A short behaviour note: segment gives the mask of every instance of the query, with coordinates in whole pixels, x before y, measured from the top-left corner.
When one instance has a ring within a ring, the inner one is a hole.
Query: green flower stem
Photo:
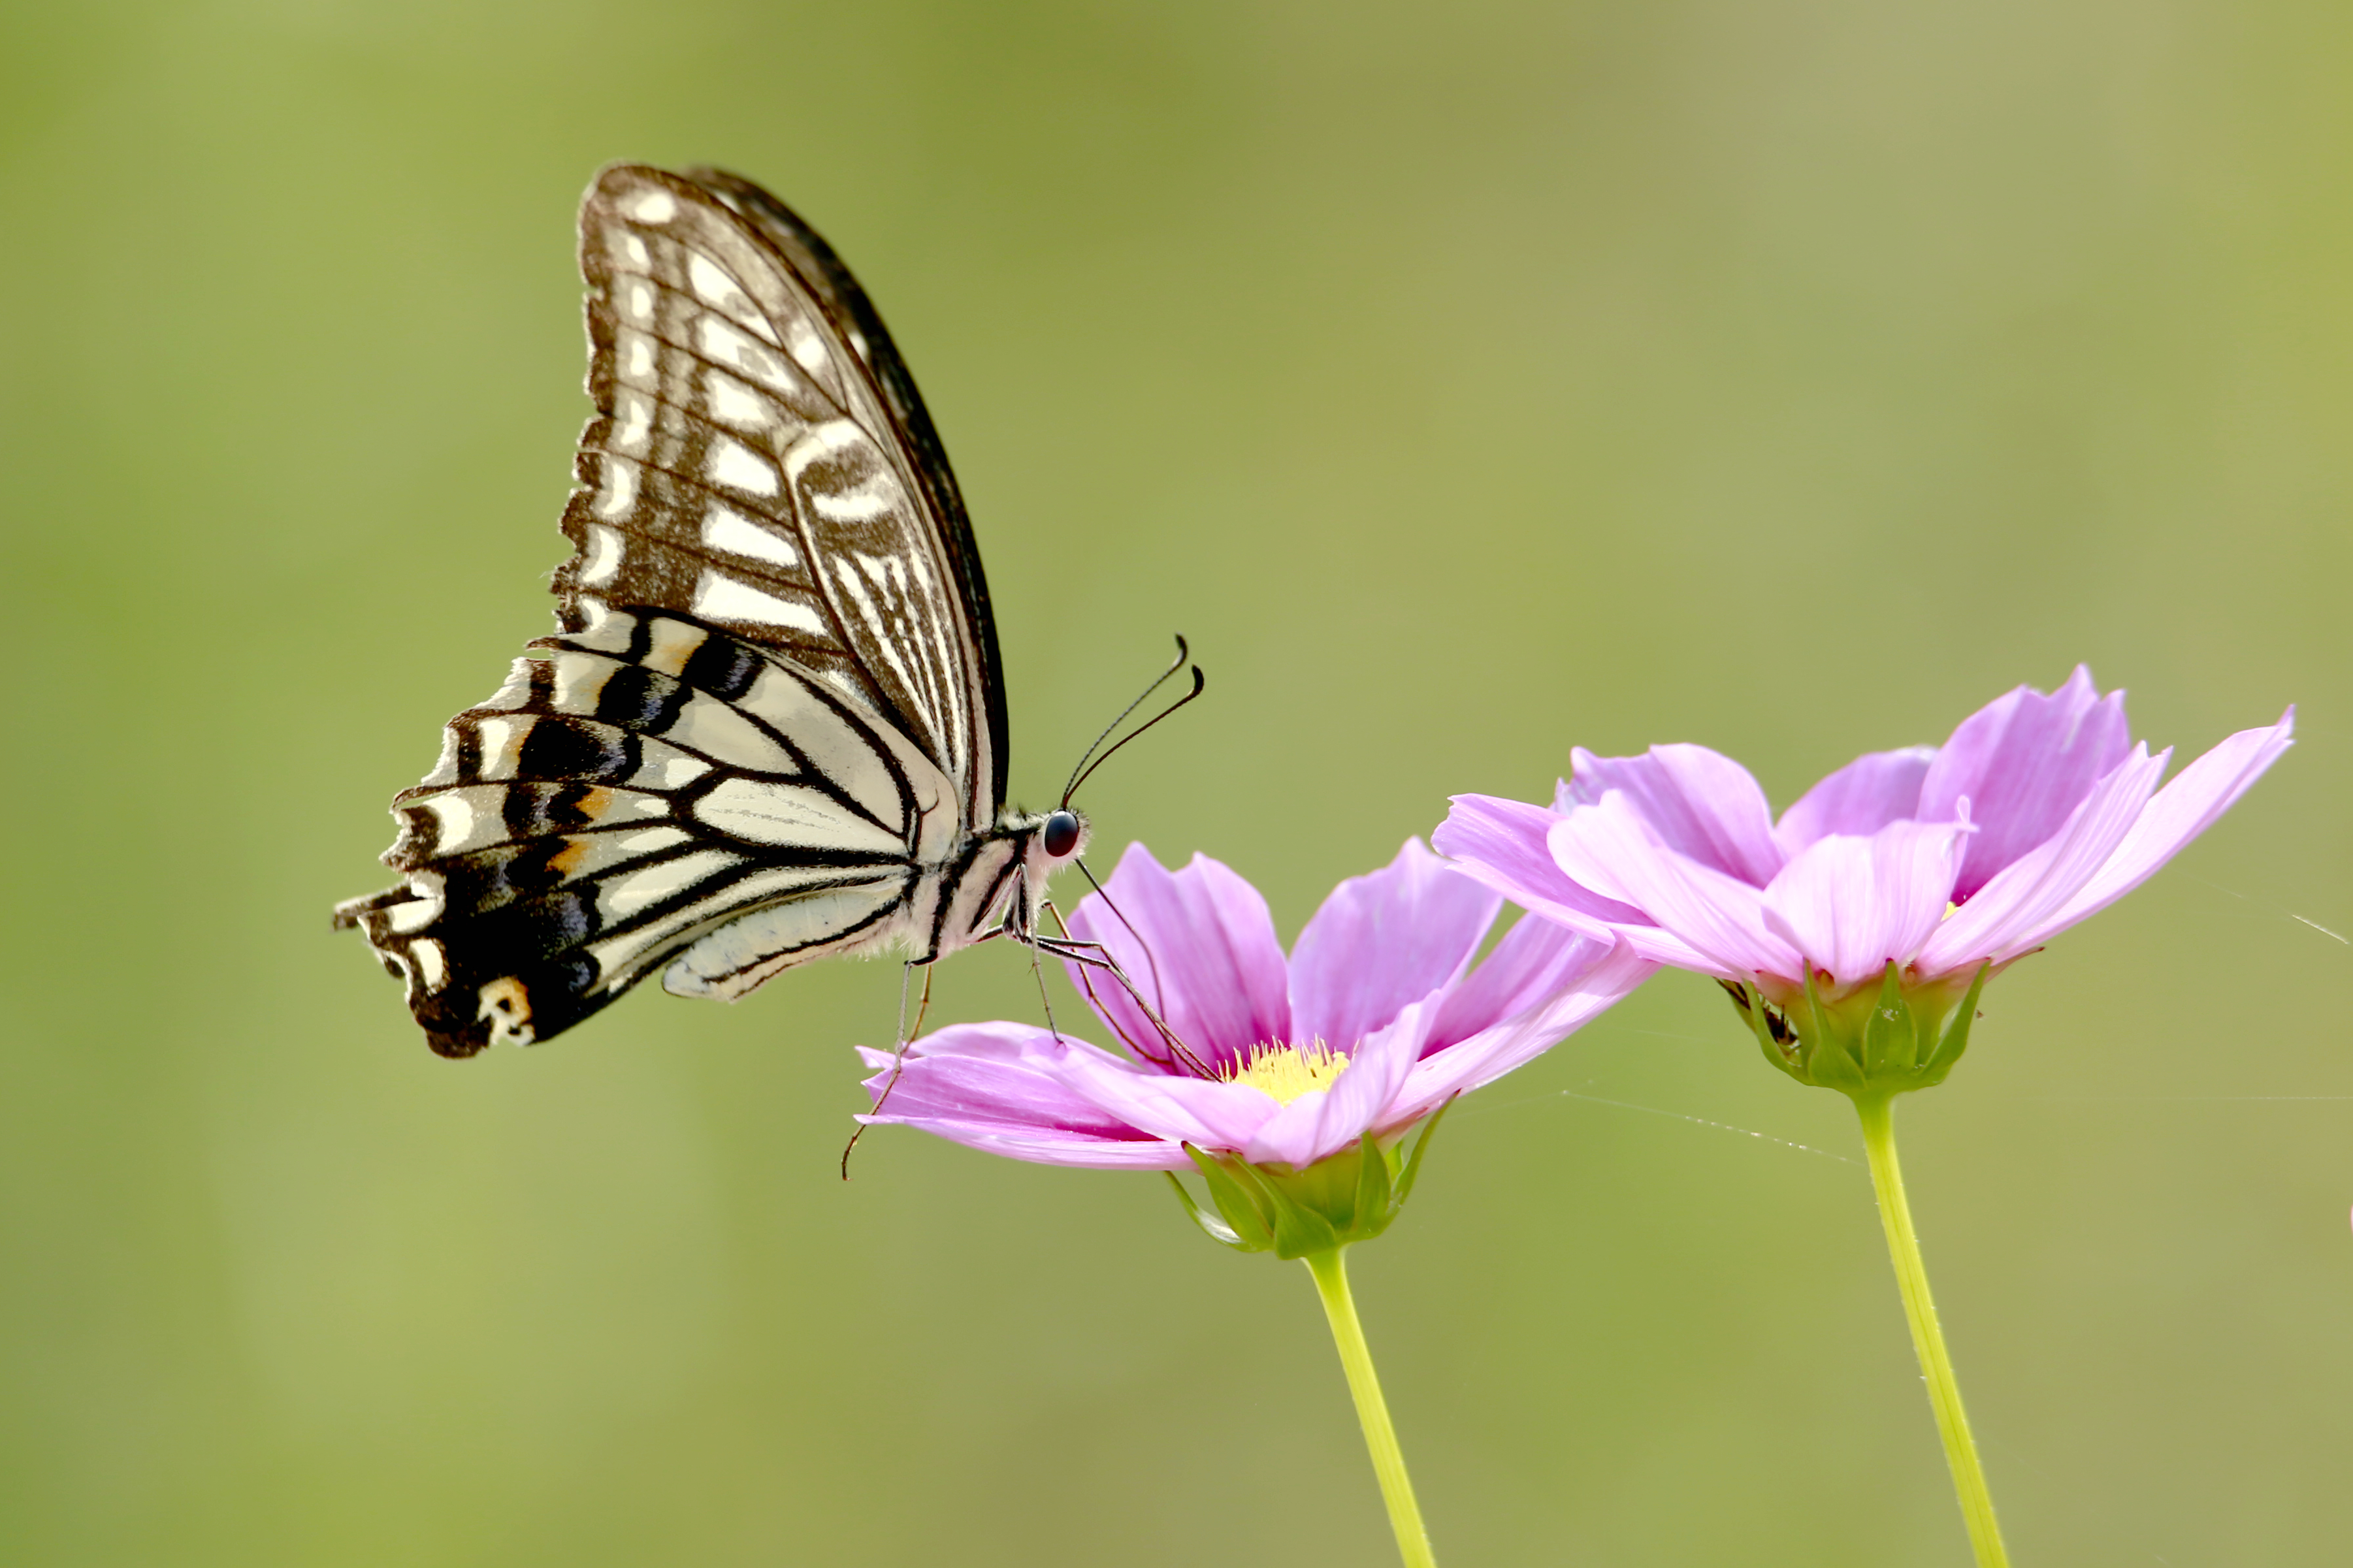
[[[1941,1331],[1905,1192],[1892,1127],[1891,1095],[1855,1097],[1883,1227],[1910,1330],[1978,1568],[2009,1568],[1989,1493]]]
[[[1435,1568],[1435,1560],[1352,1300],[1341,1247],[1308,1255],[1303,1259],[1314,1279],[1355,1402],[1405,1568]]]

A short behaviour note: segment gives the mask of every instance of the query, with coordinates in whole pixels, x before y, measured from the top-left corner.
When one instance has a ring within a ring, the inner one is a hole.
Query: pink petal
[[[1435,1009],[1435,995],[1409,1005],[1389,1026],[1362,1038],[1349,1054],[1349,1066],[1326,1091],[1301,1096],[1269,1117],[1240,1152],[1253,1163],[1283,1163],[1302,1168],[1352,1144],[1377,1124],[1417,1059]]]
[[[1066,1063],[1066,1083],[1079,1096],[1106,1114],[1154,1136],[1211,1149],[1229,1150],[1243,1148],[1279,1109],[1274,1099],[1249,1084],[1157,1073],[1096,1051],[1088,1057],[1074,1057]]]
[[[1922,823],[1905,820],[1890,824],[1869,837],[1833,835],[1814,840],[1764,891],[1764,922],[1818,970],[1827,969],[1840,988],[1880,975],[1890,960],[1907,964],[1944,918],[1970,831],[1967,822]]]
[[[1648,923],[1639,910],[1603,898],[1576,884],[1561,870],[1546,846],[1546,835],[1560,815],[1546,807],[1497,797],[1466,794],[1451,797],[1449,816],[1432,834],[1432,847],[1452,862],[1456,870],[1545,918],[1609,941],[1614,922]]]
[[[1077,1041],[1055,1042],[1047,1031],[1021,1025],[998,1023],[951,1026],[910,1047],[900,1071],[890,1051],[860,1050],[869,1066],[878,1069],[864,1084],[879,1108],[860,1121],[913,1126],[955,1142],[1005,1152],[1008,1140],[1022,1144],[1022,1157],[1055,1163],[1118,1166],[1167,1164],[1166,1151],[1154,1151],[1156,1139],[1075,1091],[1061,1066],[1071,1056],[1089,1052],[1124,1070],[1134,1070]]]
[[[2023,945],[2032,945],[2098,911],[2139,885],[2220,817],[2293,743],[2294,708],[2290,707],[2276,725],[2237,732],[2188,765],[2151,799],[2118,847],[2086,886]]]
[[[1548,999],[1576,983],[1613,951],[1612,942],[1599,941],[1540,917],[1521,919],[1464,979],[1448,992],[1423,1049],[1426,1057],[1487,1029]]]
[[[1915,747],[1864,755],[1822,779],[1785,812],[1775,828],[1776,840],[1784,854],[1793,858],[1807,846],[1830,834],[1869,837],[1894,821],[1918,816],[1921,787],[1936,752],[1932,748]]]
[[[976,1150],[1028,1162],[1088,1169],[1185,1171],[1194,1167],[1182,1144],[1158,1140],[1133,1142],[1093,1141],[1070,1135],[1008,1133],[985,1124],[965,1124],[946,1121],[921,1125],[921,1130]],[[890,1121],[892,1118],[866,1116],[856,1119],[864,1122]]]
[[[1924,973],[1939,973],[2016,956],[2032,947],[2053,929],[2048,922],[2091,881],[2116,850],[2146,806],[2170,753],[2148,757],[2144,744],[2096,786],[2053,837],[2006,868],[1944,921],[1922,949],[1918,961]]]
[[[1301,1044],[1319,1039],[1338,1049],[1350,1051],[1360,1038],[1391,1023],[1407,1005],[1455,980],[1493,923],[1502,900],[1494,892],[1451,870],[1417,839],[1409,839],[1388,868],[1342,882],[1308,922],[1294,947],[1290,970],[1293,1040]]]
[[[2066,683],[2051,696],[2021,685],[1963,721],[1939,751],[1922,788],[1917,816],[1924,820],[1950,820],[1958,800],[1967,797],[1978,832],[1968,847],[1954,896],[1966,902],[1995,875],[2056,835],[2094,787],[2124,761],[2132,744],[2120,690],[2101,699],[2087,667],[2078,666]]]
[[[1180,871],[1170,873],[1140,844],[1130,844],[1106,887],[1116,914],[1099,894],[1084,898],[1069,921],[1080,940],[1099,942],[1197,1057],[1213,1068],[1230,1061],[1254,1045],[1290,1038],[1287,967],[1267,906],[1255,889],[1227,867],[1198,854]],[[1115,982],[1096,972],[1091,991],[1106,1025],[1142,1053],[1157,1058],[1166,1053],[1144,1013]],[[1082,982],[1082,966],[1070,964],[1073,984]]]
[[[1563,785],[1556,805],[1564,812],[1575,805],[1598,804],[1608,792],[1621,791],[1660,842],[1692,861],[1759,888],[1771,879],[1784,863],[1764,794],[1751,774],[1736,762],[1705,747],[1689,744],[1655,745],[1639,758],[1599,758],[1580,747],[1573,752],[1573,775]]]
[[[1585,948],[1591,960],[1574,980],[1539,1005],[1440,1049],[1428,1050],[1413,1068],[1375,1131],[1386,1132],[1411,1124],[1453,1094],[1479,1087],[1535,1058],[1608,1009],[1655,973],[1658,965],[1643,958],[1630,943],[1610,948]]]
[[[1548,837],[1548,847],[1568,877],[1612,900],[1632,904],[1661,929],[1656,934],[1633,925],[1615,928],[1630,943],[1653,960],[1736,978],[1762,973],[1794,977],[1800,956],[1764,926],[1761,889],[1679,854],[1649,834],[1646,823],[1623,794],[1613,790],[1597,805],[1580,806],[1556,823]]]

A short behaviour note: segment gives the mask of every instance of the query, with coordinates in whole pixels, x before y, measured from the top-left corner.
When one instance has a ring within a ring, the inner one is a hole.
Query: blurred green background
[[[1210,699],[1090,787],[1103,843],[1218,854],[1264,886],[1288,934],[1335,879],[1381,863],[1464,789],[1542,796],[1570,751],[1704,740],[1752,763],[1778,804],[1856,752],[1935,739],[1998,691],[2090,661],[2153,740],[2194,751],[2302,702],[2298,750],[2155,883],[1998,983],[1967,1064],[1904,1115],[1915,1212],[2020,1564],[2342,1564],[2353,1552],[2353,1087],[2346,1009],[2350,934],[2347,627],[2353,466],[2353,14],[2340,5],[1803,0],[1399,7],[1208,4],[383,5],[322,0],[0,7],[0,596],[12,638],[0,984],[0,1556],[47,1564],[1377,1563],[1391,1548],[1304,1273],[1193,1235],[1155,1179],[1025,1167],[892,1131],[837,1181],[860,1043],[889,1039],[896,968],[828,964],[730,1009],[643,994],[546,1049],[439,1062],[329,904],[383,884],[384,805],[546,618],[583,366],[573,204],[603,161],[723,162],[767,183],[821,226],[868,282],[920,377],[975,509],[1009,665],[1017,794],[1036,804],[1181,628],[1210,672]],[[1711,984],[1672,974],[1451,1120],[1411,1215],[1355,1262],[1361,1301],[1443,1560],[1459,1564],[1957,1564],[1966,1556],[1843,1101],[1769,1072]],[[1033,1016],[1020,956],[983,951],[943,971],[937,1017]]]

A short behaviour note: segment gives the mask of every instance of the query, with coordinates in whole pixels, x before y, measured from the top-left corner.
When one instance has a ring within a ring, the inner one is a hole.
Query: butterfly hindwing
[[[424,783],[396,799],[401,834],[385,860],[407,878],[402,886],[344,908],[409,984],[412,1007],[442,1054],[465,1055],[502,1038],[524,1043],[552,1035],[605,1005],[646,973],[753,911],[766,912],[757,942],[727,943],[730,967],[697,963],[674,974],[671,988],[695,994],[732,994],[726,977],[755,961],[771,966],[885,940],[917,912],[908,901],[922,862],[943,855],[950,784],[913,745],[872,725],[828,686],[716,628],[655,613],[607,612],[578,635],[543,639],[491,698],[450,721],[440,762]]]

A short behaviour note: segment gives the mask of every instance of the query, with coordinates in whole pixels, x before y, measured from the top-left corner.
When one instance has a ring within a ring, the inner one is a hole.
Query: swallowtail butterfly
[[[867,297],[825,241],[773,195],[725,172],[614,165],[596,175],[578,217],[595,417],[583,433],[563,528],[575,552],[554,575],[560,635],[533,641],[498,693],[449,720],[434,771],[394,800],[400,836],[384,858],[402,883],[338,907],[335,923],[363,929],[438,1053],[467,1057],[495,1042],[542,1042],[593,1014],[658,967],[673,994],[733,999],[807,960],[902,949],[921,963],[998,932],[1032,942],[1047,875],[1082,848],[1084,821],[1069,809],[1027,816],[1005,809],[1008,731],[999,657],[981,563],[958,488],[914,384]]]

